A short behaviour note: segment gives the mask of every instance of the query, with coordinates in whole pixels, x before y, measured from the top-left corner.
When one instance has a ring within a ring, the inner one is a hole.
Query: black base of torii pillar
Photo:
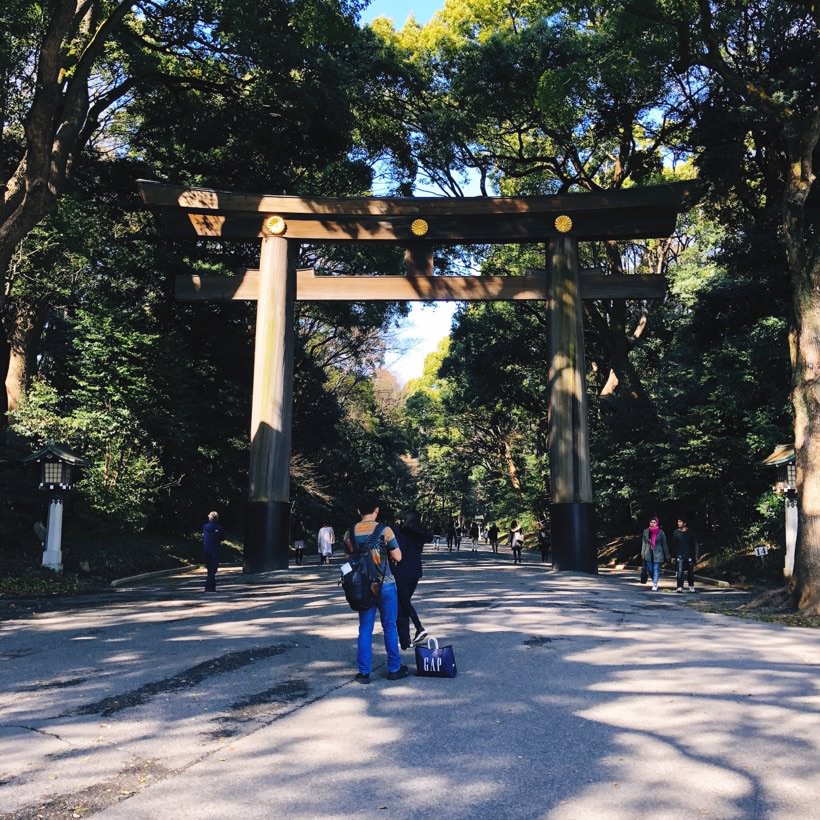
[[[559,570],[597,574],[597,550],[594,537],[594,505],[589,460],[589,445],[584,360],[583,308],[579,277],[577,240],[567,235],[550,239],[548,247],[550,363],[549,372],[550,399],[549,424],[552,502],[550,509],[551,547],[554,567]]]
[[[260,264],[260,283],[257,307],[254,365],[248,504],[246,509],[243,571],[247,573],[256,573],[288,567],[290,534],[289,470],[291,442],[292,393],[294,348],[293,327],[296,292],[296,265],[299,243],[276,236],[266,236],[262,241]]]

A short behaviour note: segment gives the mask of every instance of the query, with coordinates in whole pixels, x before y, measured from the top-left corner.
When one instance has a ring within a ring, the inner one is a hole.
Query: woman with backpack
[[[424,628],[411,600],[413,594],[422,575],[422,553],[424,544],[432,539],[432,534],[424,527],[418,513],[414,510],[407,512],[400,527],[396,528],[395,534],[401,549],[402,560],[392,568],[396,583],[399,603],[397,625],[400,646],[403,650],[423,642],[428,634]],[[409,624],[411,619],[415,628],[415,634],[411,641]]]

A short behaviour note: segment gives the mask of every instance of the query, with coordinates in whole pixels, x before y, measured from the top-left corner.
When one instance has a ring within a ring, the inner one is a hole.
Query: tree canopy
[[[35,501],[21,486],[18,455],[54,436],[84,452],[92,462],[77,496],[90,527],[187,529],[217,503],[239,527],[245,487],[254,312],[252,304],[175,303],[170,273],[229,273],[256,264],[257,245],[168,241],[135,197],[135,178],[304,195],[436,194],[525,195],[613,190],[683,178],[699,180],[701,195],[667,240],[586,244],[582,264],[613,274],[665,274],[670,287],[663,301],[595,300],[584,305],[593,475],[602,535],[637,529],[649,513],[687,510],[716,542],[745,550],[754,540],[778,541],[782,523],[766,472],[753,467],[777,442],[795,441],[801,526],[791,596],[807,612],[820,608],[820,409],[816,382],[820,357],[820,277],[816,159],[820,127],[818,10],[812,2],[629,0],[586,2],[448,0],[427,25],[359,24],[360,2],[312,0],[267,4],[205,0],[33,3],[15,0],[0,11],[0,273],[0,363],[5,374],[2,524],[27,539]],[[311,525],[329,514],[347,524],[357,491],[376,488],[394,512],[414,503],[436,518],[481,514],[536,523],[549,515],[550,487],[547,433],[546,313],[538,303],[482,303],[459,307],[449,339],[398,399],[385,402],[377,379],[395,322],[408,312],[404,304],[300,303],[297,312],[292,502]],[[543,265],[543,247],[435,248],[435,273],[516,274]],[[304,246],[300,263],[333,272],[399,274],[402,252],[389,246]]]

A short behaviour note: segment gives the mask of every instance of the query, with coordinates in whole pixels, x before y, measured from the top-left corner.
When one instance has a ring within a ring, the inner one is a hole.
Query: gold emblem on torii
[[[419,218],[412,221],[410,229],[414,236],[424,236],[428,233],[429,225],[425,219]]]
[[[287,230],[287,222],[280,216],[273,215],[267,218],[264,224],[266,230],[271,234],[275,236],[281,236],[285,234]]]

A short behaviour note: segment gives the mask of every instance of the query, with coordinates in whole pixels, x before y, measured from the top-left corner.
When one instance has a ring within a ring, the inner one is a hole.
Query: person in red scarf
[[[661,563],[670,560],[670,552],[666,536],[660,525],[659,518],[655,516],[650,519],[648,528],[643,531],[641,554],[642,560],[646,561],[648,569],[652,576],[652,591],[658,591]]]

